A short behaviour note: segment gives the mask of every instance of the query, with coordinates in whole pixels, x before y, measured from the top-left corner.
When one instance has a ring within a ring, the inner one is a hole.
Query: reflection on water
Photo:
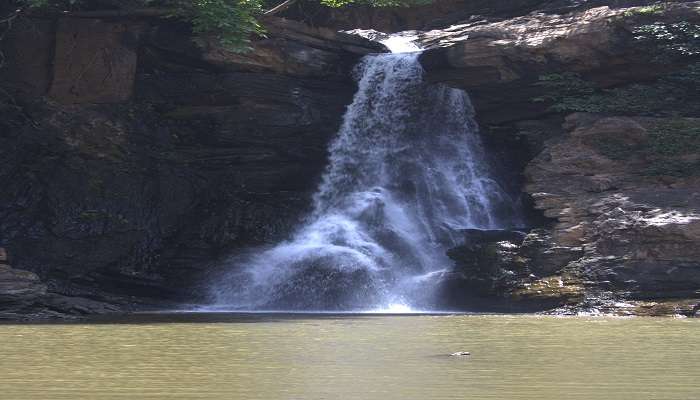
[[[610,400],[641,399],[686,400],[700,398],[700,321],[665,319],[600,319],[517,316],[287,316],[273,315],[236,317],[223,315],[202,317],[194,324],[191,316],[180,316],[167,322],[147,316],[116,324],[22,325],[0,325],[0,398],[9,400],[70,399],[444,399]],[[471,351],[470,357],[447,357],[457,351]]]

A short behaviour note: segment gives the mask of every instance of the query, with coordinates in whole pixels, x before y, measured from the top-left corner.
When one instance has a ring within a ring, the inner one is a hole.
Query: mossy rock
[[[512,300],[520,302],[534,302],[555,305],[577,304],[583,301],[585,293],[584,287],[581,281],[574,277],[566,275],[555,275],[541,278],[531,282],[521,284],[519,287],[509,292],[509,296]]]

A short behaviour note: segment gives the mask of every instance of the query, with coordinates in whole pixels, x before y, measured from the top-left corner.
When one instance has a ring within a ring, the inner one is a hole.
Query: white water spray
[[[289,241],[232,262],[232,273],[215,290],[218,306],[239,309],[318,310],[399,310],[430,309],[435,303],[434,286],[440,275],[451,263],[444,253],[460,241],[459,230],[467,228],[491,229],[517,226],[517,211],[513,201],[492,177],[479,139],[471,105],[465,92],[439,85],[429,85],[423,82],[418,49],[407,37],[394,36],[383,42],[395,53],[369,55],[355,69],[359,89],[345,115],[339,133],[330,146],[329,165],[314,199],[314,211]]]

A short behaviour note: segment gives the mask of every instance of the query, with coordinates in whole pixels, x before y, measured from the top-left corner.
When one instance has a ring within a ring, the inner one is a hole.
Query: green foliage
[[[140,7],[160,7],[167,8],[172,10],[171,16],[185,19],[192,23],[193,31],[198,34],[215,35],[225,47],[233,51],[244,51],[248,49],[251,35],[262,35],[264,31],[256,18],[263,12],[262,0],[135,0],[128,2],[123,2],[123,8]],[[84,0],[23,0],[28,7],[58,10],[74,10],[99,6],[96,1],[91,2]]]
[[[691,120],[679,118],[674,118],[650,123],[647,127],[647,137],[641,142],[633,145],[618,137],[612,136],[597,139],[593,144],[600,153],[611,159],[620,160],[627,160],[636,155],[641,155],[647,162],[647,166],[639,172],[645,175],[654,176],[669,176],[682,177],[700,174],[700,160],[696,159],[700,152],[700,125],[697,120]]]
[[[700,55],[700,25],[690,23],[686,21],[669,23],[656,22],[652,24],[642,25],[634,29],[635,39],[645,45],[650,45],[655,47],[661,51],[664,56],[676,57],[681,56],[695,56]],[[657,61],[664,61],[662,57],[660,60],[657,56]]]
[[[644,175],[653,176],[666,176],[681,177],[696,176],[700,171],[700,161],[687,161],[679,159],[656,159],[650,163],[650,165],[643,171]]]
[[[624,16],[628,17],[633,16],[648,16],[659,15],[664,13],[666,9],[666,4],[657,4],[636,8],[631,9],[622,14]]]
[[[700,125],[697,120],[688,120],[679,118],[675,118],[665,122],[654,124],[649,130],[648,147],[653,154],[661,156],[671,156],[675,157],[695,153],[700,153]]]
[[[605,137],[601,138],[598,138],[594,145],[599,152],[609,158],[615,160],[623,160],[627,159],[637,150],[639,150],[638,146],[633,147],[624,141],[616,137]]]
[[[561,112],[569,112],[573,111],[630,115],[642,115],[668,118],[648,125],[646,138],[639,142],[632,143],[620,137],[610,136],[597,139],[592,145],[602,154],[611,159],[627,160],[635,156],[642,156],[647,162],[647,166],[639,172],[650,176],[673,176],[677,177],[694,176],[700,174],[700,161],[697,157],[700,153],[700,121],[679,118],[679,116],[700,116],[700,63],[695,63],[678,72],[664,77],[653,83],[629,85],[625,87],[609,89],[596,89],[593,83],[574,73],[552,74],[541,77],[538,85],[545,89],[546,94],[534,100],[551,102],[550,110]]]
[[[215,35],[227,49],[238,52],[250,50],[250,40],[251,36],[264,34],[264,30],[257,18],[264,12],[266,0],[131,0],[124,3],[132,7],[148,7],[152,6],[172,9],[171,16],[185,19],[191,22],[195,33],[202,35]],[[85,0],[19,0],[19,2],[31,8],[37,8],[61,10],[74,10],[86,7],[94,8],[97,2]],[[403,6],[429,4],[433,0],[318,0],[323,4],[330,7],[340,7],[352,4],[364,4],[376,7]]]
[[[182,17],[191,19],[194,32],[198,34],[212,34],[217,36],[221,44],[227,48],[236,51],[244,51],[249,50],[249,39],[253,34],[262,35],[264,30],[256,18],[263,12],[261,0],[193,0],[191,1],[177,1],[177,14]]]
[[[541,75],[537,84],[545,90],[546,94],[532,99],[536,102],[549,102],[554,104],[549,108],[554,111],[585,111],[594,112],[587,103],[586,98],[595,94],[595,90],[592,84],[582,79],[580,74],[572,72],[560,73]]]
[[[663,116],[695,116],[700,115],[700,63],[694,63],[684,69],[661,78],[655,82],[642,84],[634,84],[623,87],[608,89],[596,89],[593,83],[584,79],[578,74],[574,73],[552,74],[541,76],[537,85],[543,88],[545,94],[532,100],[534,101],[551,103],[550,110],[558,112],[577,112],[610,113],[626,115]]]

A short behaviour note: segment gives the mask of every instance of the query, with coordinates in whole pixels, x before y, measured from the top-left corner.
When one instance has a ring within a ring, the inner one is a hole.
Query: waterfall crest
[[[519,226],[517,205],[494,178],[479,138],[468,95],[463,91],[423,82],[418,49],[406,38],[394,36],[384,42],[396,53],[371,55],[364,58],[354,70],[359,89],[344,117],[339,133],[329,147],[329,164],[314,199],[314,210],[288,241],[233,262],[231,274],[214,288],[218,305],[242,309],[313,310],[430,309],[435,301],[433,291],[437,278],[451,263],[444,253],[459,242],[459,230],[467,228],[491,229]]]

